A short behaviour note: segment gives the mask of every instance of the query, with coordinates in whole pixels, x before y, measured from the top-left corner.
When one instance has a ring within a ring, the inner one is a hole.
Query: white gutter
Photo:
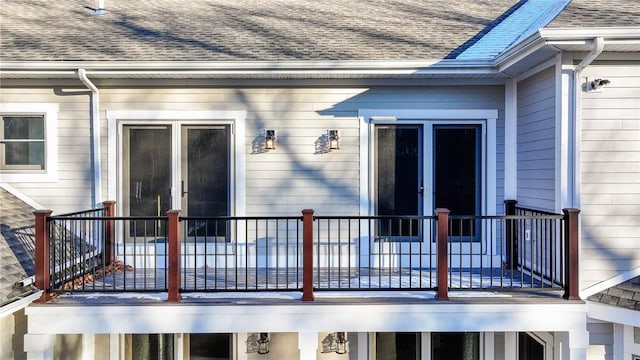
[[[604,48],[604,41],[603,37],[596,37],[594,40],[594,47],[591,51],[575,68],[576,73],[580,72],[590,64],[600,55]]]
[[[572,185],[573,190],[567,206],[578,208],[581,206],[580,197],[580,191],[581,187],[580,178],[580,137],[582,116],[581,109],[582,88],[581,75],[582,71],[594,61],[602,52],[605,45],[604,37],[599,36],[594,38],[593,43],[593,48],[587,55],[574,69],[573,79],[574,83],[573,92],[573,122],[571,130],[571,147],[572,160],[570,163],[571,169],[570,173],[573,179],[568,179]]]
[[[91,90],[91,125],[93,152],[92,150],[93,160],[94,194],[93,205],[99,204],[102,200],[102,180],[100,154],[101,150],[100,141],[100,121],[99,98],[99,89],[90,81],[86,75],[86,69],[81,68],[76,71],[80,80],[85,86]]]
[[[118,62],[92,61],[69,62],[61,61],[10,61],[0,62],[2,73],[8,70],[30,70],[37,69],[41,71],[75,71],[79,68],[87,69],[89,74],[93,74],[98,71],[116,71],[121,70],[133,72],[142,71],[161,71],[165,72],[186,71],[241,72],[245,71],[263,73],[301,71],[312,71],[321,73],[325,71],[363,71],[382,72],[390,70],[405,71],[416,71],[421,69],[444,68],[477,68],[490,67],[494,64],[489,60],[474,60],[434,59],[421,61],[371,61],[355,60],[331,61],[195,61],[186,63],[182,61],[122,61]]]
[[[0,319],[12,314],[26,307],[31,303],[36,300],[40,298],[43,292],[41,289],[24,297],[20,298],[1,307],[0,308]]]

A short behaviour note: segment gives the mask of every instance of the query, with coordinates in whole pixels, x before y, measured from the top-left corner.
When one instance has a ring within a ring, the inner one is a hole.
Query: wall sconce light
[[[253,333],[247,338],[246,345],[246,352],[249,353],[267,354],[270,350],[270,338],[269,333]]]
[[[347,352],[347,342],[346,332],[337,332],[336,335],[336,348],[335,352],[338,354],[346,354]]]
[[[607,79],[598,78],[596,79],[588,79],[586,85],[586,91],[588,92],[601,90],[603,87],[609,85],[611,82]]]
[[[267,129],[265,132],[264,138],[265,144],[265,149],[269,150],[270,149],[276,149],[276,145],[277,139],[276,130]]]
[[[327,137],[329,144],[329,149],[333,150],[334,149],[340,149],[340,137],[339,130],[327,130]]]
[[[322,341],[322,348],[321,353],[327,353],[334,352],[338,354],[346,354],[348,351],[347,347],[348,343],[346,332],[335,332],[327,335]]]

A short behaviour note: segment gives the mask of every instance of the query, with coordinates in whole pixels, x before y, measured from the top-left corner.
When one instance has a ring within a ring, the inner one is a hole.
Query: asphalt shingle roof
[[[91,8],[97,5],[97,1],[60,0],[52,1],[20,0],[5,0],[0,3],[0,56],[3,61],[74,61],[78,60],[145,61],[316,60],[421,60],[440,59],[453,56],[477,35],[489,30],[497,19],[520,3],[515,0],[473,0],[453,1],[431,0],[322,0],[203,0],[199,1],[157,0],[150,2],[106,0],[106,15],[95,15]]]
[[[14,288],[15,283],[35,274],[34,259],[35,245],[33,208],[23,202],[5,190],[0,187],[0,305],[25,292],[29,292],[31,288]]]
[[[593,295],[588,298],[588,300],[596,302],[620,307],[632,310],[640,311],[640,276],[639,276],[607,289],[606,290]]]
[[[636,0],[572,0],[569,4],[547,27],[554,28],[602,27],[619,27],[632,26],[636,27],[640,26],[640,2]]]
[[[433,60],[455,58],[524,4],[526,0],[303,0],[155,0],[150,2],[106,0],[106,15],[95,15],[96,0],[2,0],[0,6],[0,61],[279,61],[302,60],[367,60],[372,61]],[[639,26],[640,22],[640,7],[637,0],[574,0],[547,26],[556,28]]]

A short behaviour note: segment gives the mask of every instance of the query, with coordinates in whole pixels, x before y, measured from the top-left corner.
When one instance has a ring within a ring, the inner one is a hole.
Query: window
[[[174,334],[132,334],[127,336],[126,359],[170,360],[174,358]]]
[[[518,360],[545,360],[545,346],[543,342],[527,333],[522,332],[518,334]]]
[[[233,359],[233,353],[232,349],[233,343],[232,338],[232,334],[224,333],[217,334],[191,334],[188,336],[189,340],[189,359],[208,360],[229,360]]]
[[[55,181],[57,176],[57,144],[56,131],[58,106],[54,104],[6,104],[0,104],[0,182],[13,182],[17,181],[28,182]]]
[[[1,117],[2,125],[0,128],[0,136],[2,148],[0,155],[2,169],[31,170],[45,170],[45,147],[44,124],[44,116],[40,115],[27,116],[13,115],[5,115]]]
[[[397,332],[393,333],[375,333],[375,348],[376,360],[414,360],[420,358],[421,350],[421,337],[420,333],[410,332]]]
[[[431,352],[433,360],[478,360],[480,357],[480,333],[474,333],[445,332],[441,333],[431,333]]]

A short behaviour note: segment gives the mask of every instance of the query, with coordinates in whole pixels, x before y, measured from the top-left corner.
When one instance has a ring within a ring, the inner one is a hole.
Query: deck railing
[[[113,202],[106,202],[104,208],[95,211],[53,216],[47,211],[36,211],[36,283],[46,294],[42,301],[48,301],[50,294],[72,292],[168,292],[168,301],[180,301],[180,293],[235,291],[302,291],[302,300],[314,300],[314,291],[337,290],[435,290],[437,299],[448,299],[448,290],[489,289],[522,289],[535,290],[564,289],[566,299],[577,299],[577,210],[569,209],[562,215],[545,213],[506,204],[504,216],[459,216],[437,208],[435,216],[314,216],[313,210],[304,210],[301,217],[182,217],[177,210],[160,217],[115,217]]]

